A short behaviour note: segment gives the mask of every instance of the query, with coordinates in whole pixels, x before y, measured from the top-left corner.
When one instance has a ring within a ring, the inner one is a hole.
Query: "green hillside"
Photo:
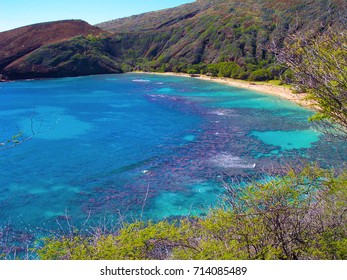
[[[196,72],[210,73],[216,75],[245,79],[249,78],[262,79],[260,75],[265,75],[264,79],[271,78],[279,74],[280,69],[273,67],[274,57],[269,48],[273,42],[281,46],[284,40],[290,35],[298,31],[309,30],[316,30],[318,34],[324,31],[330,25],[334,25],[335,20],[345,4],[341,1],[333,1],[329,4],[325,1],[292,0],[286,1],[263,0],[231,1],[201,1],[176,8],[113,21],[99,25],[99,27],[118,33],[117,40],[113,39],[111,45],[122,51],[124,60],[130,69],[171,71]],[[221,63],[219,62],[233,62],[228,64],[217,65],[208,67],[205,65]]]
[[[129,17],[99,24],[98,27],[113,33],[109,35],[98,35],[92,40],[85,35],[77,40],[73,39],[52,45],[46,45],[3,69],[2,75],[11,79],[31,77],[70,76],[104,73],[116,73],[135,70],[154,71],[168,71],[198,73],[253,80],[266,80],[278,77],[285,69],[275,64],[274,54],[270,50],[273,43],[281,47],[286,38],[299,31],[313,30],[318,36],[330,26],[334,26],[336,19],[346,14],[346,4],[344,0],[319,1],[303,0],[246,0],[242,1],[230,0],[221,0],[209,1],[202,0],[175,8]],[[73,65],[82,65],[86,68],[82,71]],[[59,49],[65,49],[63,56]]]

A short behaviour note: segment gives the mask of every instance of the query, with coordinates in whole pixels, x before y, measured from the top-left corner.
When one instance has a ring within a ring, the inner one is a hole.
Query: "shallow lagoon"
[[[311,129],[307,120],[312,112],[279,98],[254,92],[190,78],[140,74],[124,74],[4,83],[0,84],[0,143],[21,131],[30,137],[32,129],[36,134],[32,140],[0,153],[0,226],[10,225],[16,228],[54,230],[65,225],[67,216],[80,226],[88,219],[89,224],[96,224],[105,219],[116,220],[120,217],[131,219],[140,217],[153,219],[187,215],[200,215],[219,201],[223,191],[221,180],[227,181],[234,176],[240,178],[301,161],[317,161],[326,166],[339,166],[346,161],[346,146],[340,143],[328,143],[324,136]]]

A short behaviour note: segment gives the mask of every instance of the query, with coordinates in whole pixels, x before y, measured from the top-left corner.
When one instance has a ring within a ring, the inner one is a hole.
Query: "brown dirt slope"
[[[90,35],[88,34],[96,35],[105,32],[98,28],[90,25],[86,22],[81,20],[62,20],[64,21],[59,21],[36,24],[18,28],[0,33],[0,71],[8,65],[22,57],[44,45],[60,42],[79,35]]]

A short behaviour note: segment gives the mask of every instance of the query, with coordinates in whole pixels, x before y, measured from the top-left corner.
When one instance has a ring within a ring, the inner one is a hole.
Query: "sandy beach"
[[[280,97],[287,100],[294,102],[304,107],[309,109],[314,110],[314,105],[309,101],[305,99],[306,95],[305,93],[295,93],[290,89],[286,87],[282,86],[272,85],[268,83],[254,82],[232,79],[230,78],[212,77],[204,75],[198,75],[192,78],[215,82],[231,86],[257,91],[263,93],[269,94]],[[155,74],[172,76],[185,77],[191,77],[189,74],[168,72],[163,73],[151,72],[145,72],[137,71],[134,73]]]

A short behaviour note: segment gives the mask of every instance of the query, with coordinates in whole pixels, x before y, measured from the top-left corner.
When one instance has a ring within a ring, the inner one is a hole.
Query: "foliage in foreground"
[[[346,30],[347,24],[344,20],[340,28],[332,29],[328,30],[324,35],[316,37],[315,34],[297,34],[291,37],[291,44],[287,45],[278,52],[277,58],[282,62],[288,65],[294,74],[294,82],[298,91],[303,91],[308,93],[308,98],[316,104],[318,113],[312,119],[326,132],[340,138],[347,139],[347,34]]]
[[[334,171],[327,171],[314,167],[306,167],[298,173],[291,169],[286,176],[272,179],[265,182],[255,182],[243,188],[227,187],[226,207],[212,210],[206,218],[187,218],[175,222],[161,221],[157,223],[141,221],[129,224],[116,233],[105,235],[83,236],[70,236],[46,239],[43,247],[37,251],[41,259],[347,259],[347,173],[343,173],[337,176]]]

